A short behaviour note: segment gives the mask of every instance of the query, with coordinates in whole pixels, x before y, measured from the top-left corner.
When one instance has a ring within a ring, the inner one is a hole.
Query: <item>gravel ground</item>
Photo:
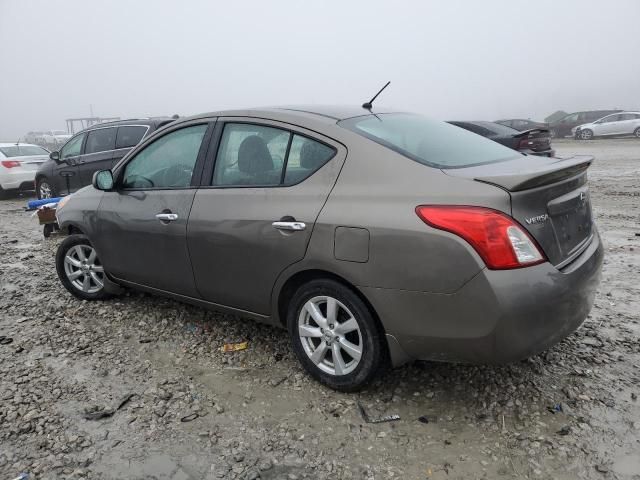
[[[74,299],[62,288],[55,275],[54,256],[58,239],[44,240],[37,222],[22,210],[26,197],[0,201],[0,335],[13,337],[13,343],[0,346],[0,479],[9,479],[28,471],[33,478],[238,479],[334,479],[548,478],[640,479],[640,278],[640,141],[612,140],[577,143],[569,140],[556,142],[559,156],[587,152],[597,159],[590,172],[592,196],[597,221],[607,249],[603,279],[593,312],[580,330],[544,354],[507,366],[473,366],[419,362],[391,371],[360,394],[340,394],[320,386],[305,375],[292,354],[285,331],[133,291],[115,300],[90,303]],[[358,401],[371,417],[399,414],[399,421],[375,424],[364,422],[358,408]],[[220,353],[223,343],[249,340],[247,351]]]

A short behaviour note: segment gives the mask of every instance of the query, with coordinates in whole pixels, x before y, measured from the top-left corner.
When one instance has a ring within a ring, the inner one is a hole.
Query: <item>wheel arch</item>
[[[313,280],[320,279],[328,279],[333,280],[343,285],[357,295],[365,304],[370,311],[376,322],[382,334],[386,333],[383,325],[375,309],[369,300],[357,287],[342,276],[326,270],[314,268],[299,271],[294,273],[284,282],[277,295],[277,302],[276,309],[277,319],[279,324],[286,327],[287,305],[286,300],[291,297],[300,286]]]

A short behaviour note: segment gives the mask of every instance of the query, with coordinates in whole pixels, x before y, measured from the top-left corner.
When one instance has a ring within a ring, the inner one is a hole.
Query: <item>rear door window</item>
[[[238,123],[226,123],[217,153],[213,179],[213,186],[284,186],[298,183],[309,177],[332,158],[336,152],[334,148],[314,139],[282,129],[265,125]]]
[[[118,128],[115,148],[118,149],[125,148],[129,148],[134,146],[138,144],[142,139],[146,133],[149,127],[145,126],[122,126]]]
[[[284,162],[292,133],[285,130],[264,125],[232,123],[226,123],[217,153],[214,174],[214,185],[225,186],[270,186],[279,185],[281,181]]]
[[[360,116],[340,121],[339,125],[422,164],[438,168],[458,168],[498,162],[520,157],[522,154],[491,140],[444,122],[429,119],[420,115],[403,113]]]
[[[85,154],[96,153],[115,149],[117,128],[113,127],[111,128],[102,128],[90,131],[89,130],[85,148]]]

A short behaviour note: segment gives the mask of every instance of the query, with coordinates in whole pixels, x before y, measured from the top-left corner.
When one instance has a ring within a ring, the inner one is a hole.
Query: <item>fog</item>
[[[567,111],[604,108],[640,108],[640,73],[638,24],[640,20],[640,2],[632,0],[605,3],[594,0],[566,1],[388,1],[172,1],[0,0],[0,139],[14,139],[33,129],[65,129],[65,118],[94,115],[127,117],[197,113],[225,108],[290,104],[360,104],[368,99],[389,79],[392,83],[376,102],[381,106],[416,111],[441,119],[543,118],[559,109]]]

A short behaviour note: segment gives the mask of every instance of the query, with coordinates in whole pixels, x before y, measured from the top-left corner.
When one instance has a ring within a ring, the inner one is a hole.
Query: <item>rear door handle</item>
[[[290,231],[302,231],[306,229],[306,224],[302,222],[292,221],[277,221],[272,223],[273,227],[279,230]]]
[[[178,214],[172,213],[160,213],[155,216],[158,220],[159,220],[163,222],[169,222],[174,221],[178,219]]]

